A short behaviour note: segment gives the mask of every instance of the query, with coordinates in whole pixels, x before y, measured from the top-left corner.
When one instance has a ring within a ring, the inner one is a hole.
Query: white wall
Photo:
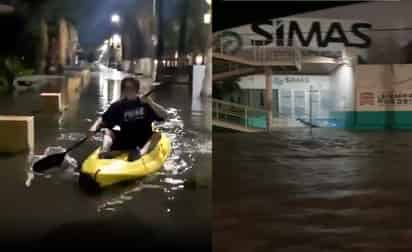
[[[337,111],[354,111],[354,92],[355,84],[354,75],[354,71],[352,65],[345,64],[338,67],[330,76],[331,80],[331,84],[330,95],[332,98],[333,103],[331,104],[332,110]]]
[[[365,3],[359,3],[350,5],[327,9],[295,15],[292,17],[307,18],[315,18],[319,19],[326,18],[352,19],[354,20],[361,19],[371,24],[373,30],[369,33],[372,40],[372,44],[368,51],[368,63],[373,64],[384,64],[411,63],[412,57],[410,50],[406,48],[412,44],[412,33],[409,31],[412,26],[412,1],[408,0],[401,1],[377,1]],[[390,31],[390,29],[398,29],[398,31]],[[403,31],[402,28],[410,28]]]
[[[357,111],[399,111],[412,110],[412,64],[406,64],[404,65],[359,65],[356,70],[357,96]],[[386,97],[382,101],[382,94]],[[391,95],[395,97],[392,99],[390,97]],[[391,102],[393,99],[394,103]]]

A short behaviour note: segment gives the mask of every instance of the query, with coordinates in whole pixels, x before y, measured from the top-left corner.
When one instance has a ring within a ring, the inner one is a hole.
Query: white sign
[[[298,18],[286,18],[280,19],[268,20],[264,22],[252,24],[231,29],[229,30],[237,33],[242,36],[243,41],[243,45],[271,45],[275,47],[288,47],[297,46],[316,49],[334,49],[338,50],[346,47],[363,48],[369,48],[371,43],[369,32],[372,28],[371,24],[362,21],[344,20],[320,19]]]

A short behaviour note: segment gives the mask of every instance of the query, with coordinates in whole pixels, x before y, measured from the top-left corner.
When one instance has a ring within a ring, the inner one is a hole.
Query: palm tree
[[[73,24],[77,19],[87,14],[87,9],[85,5],[83,9],[78,7],[78,2],[67,0],[52,1],[44,0],[11,0],[12,3],[16,10],[15,16],[16,15],[27,21],[24,29],[21,33],[21,41],[25,41],[19,45],[21,50],[26,52],[28,60],[32,66],[36,66],[36,70],[40,73],[44,72],[46,64],[45,60],[48,48],[50,42],[48,38],[49,26],[49,22],[57,22],[60,18],[64,18]],[[30,40],[30,44],[26,42]]]

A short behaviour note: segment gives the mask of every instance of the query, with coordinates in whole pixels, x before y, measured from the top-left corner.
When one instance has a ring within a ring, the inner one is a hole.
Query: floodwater
[[[307,129],[256,134],[226,133],[213,133],[213,162],[214,170],[213,201],[213,235],[214,251],[277,251],[282,252],[297,251],[302,252],[337,251],[412,251],[412,132],[386,132],[382,131],[366,132],[354,132],[332,129],[313,129],[312,133]]]
[[[207,177],[211,171],[211,135],[209,106],[207,102],[199,102],[204,112],[193,112],[191,108],[192,100],[189,85],[167,85],[160,88],[153,94],[154,99],[166,107],[174,116],[166,122],[156,125],[172,139],[173,152],[161,171],[145,178],[123,185],[113,186],[96,195],[85,192],[78,184],[78,169],[84,159],[101,144],[101,136],[94,137],[69,155],[62,166],[51,170],[44,174],[34,174],[31,170],[31,164],[45,154],[61,151],[85,136],[86,131],[97,117],[109,104],[116,94],[121,74],[109,71],[92,74],[91,82],[76,91],[70,91],[68,98],[70,105],[62,114],[48,114],[41,112],[41,105],[37,91],[26,92],[12,96],[2,96],[0,102],[0,114],[35,115],[35,152],[0,156],[1,195],[0,200],[0,240],[6,245],[51,246],[55,245],[69,247],[82,243],[86,246],[99,247],[123,246],[139,248],[149,247],[199,251],[209,251],[211,241],[210,186],[203,182],[202,186],[187,186],[186,181]],[[148,81],[143,80],[145,90],[149,89]],[[52,89],[59,85],[54,83]],[[45,89],[50,91],[50,85]]]

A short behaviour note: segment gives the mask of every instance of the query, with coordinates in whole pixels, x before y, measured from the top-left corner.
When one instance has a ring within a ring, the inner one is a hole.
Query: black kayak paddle
[[[42,159],[41,159],[35,163],[34,162],[33,168],[32,166],[34,172],[42,172],[53,167],[55,167],[60,166],[63,162],[67,154],[74,149],[79,146],[83,143],[88,140],[89,136],[87,136],[81,139],[81,140],[70,147],[64,152],[55,154],[53,154]]]
[[[51,168],[59,166],[63,163],[64,160],[66,155],[73,150],[88,140],[90,136],[87,136],[83,138],[78,142],[74,144],[70,147],[64,152],[50,155],[43,158],[34,163],[33,167],[32,168],[34,172],[36,172],[40,173]],[[142,97],[146,97],[153,93],[157,88],[157,86],[156,86]]]

